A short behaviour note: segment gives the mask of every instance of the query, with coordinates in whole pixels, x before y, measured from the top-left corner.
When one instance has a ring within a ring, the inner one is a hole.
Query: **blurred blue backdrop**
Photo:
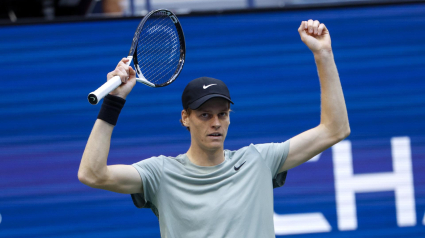
[[[425,43],[425,4],[361,7],[179,17],[185,33],[187,50],[186,64],[179,78],[169,86],[157,90],[138,83],[128,98],[113,135],[109,164],[130,164],[149,157],[161,154],[172,156],[187,152],[190,142],[189,133],[180,125],[181,93],[191,79],[202,76],[219,78],[228,84],[234,103],[231,124],[225,145],[226,149],[237,149],[252,143],[281,142],[317,125],[320,119],[320,90],[313,55],[300,40],[297,30],[302,20],[317,19],[325,23],[330,30],[335,58],[346,100],[352,133],[342,144],[326,151],[312,161],[289,171],[286,185],[275,190],[275,226],[277,235],[304,237],[422,237],[425,233]],[[119,60],[127,54],[138,19],[14,26],[0,27],[0,69],[1,75],[0,108],[0,237],[160,237],[158,220],[149,209],[136,209],[129,196],[90,188],[78,182],[77,173],[80,159],[100,106],[92,106],[87,101],[87,94],[106,81],[106,73],[113,70]],[[354,190],[355,204],[337,203],[338,183],[342,181],[336,169],[337,158],[344,159],[344,147],[352,157],[353,178],[359,175],[370,175],[371,184],[390,178],[400,182],[397,188],[375,188],[367,183],[359,183],[369,191]],[[354,207],[355,216],[344,213],[345,206]],[[397,160],[406,166],[394,173]]]

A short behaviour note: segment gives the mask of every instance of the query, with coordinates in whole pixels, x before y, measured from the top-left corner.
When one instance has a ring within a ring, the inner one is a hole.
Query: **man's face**
[[[226,99],[220,98],[212,98],[206,102],[199,108],[195,110],[188,116],[186,112],[182,113],[184,122],[186,120],[185,126],[189,126],[191,135],[192,146],[199,146],[202,150],[213,151],[219,149],[223,149],[224,140],[225,140],[230,122],[229,114],[230,108],[230,104]]]

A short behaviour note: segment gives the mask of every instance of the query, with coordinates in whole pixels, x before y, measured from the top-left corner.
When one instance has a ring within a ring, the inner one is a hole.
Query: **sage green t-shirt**
[[[283,186],[287,172],[278,173],[286,159],[289,151],[289,140],[283,143],[253,144],[235,151],[225,150],[225,161],[218,165],[209,167],[199,166],[192,163],[185,154],[174,157],[159,156],[143,160],[132,165],[139,171],[143,184],[144,194],[132,194],[134,204],[140,208],[144,207],[151,208],[159,220],[161,237],[166,238],[176,237],[189,238],[211,237],[216,238],[230,237],[259,238],[275,237],[273,218],[273,188]]]

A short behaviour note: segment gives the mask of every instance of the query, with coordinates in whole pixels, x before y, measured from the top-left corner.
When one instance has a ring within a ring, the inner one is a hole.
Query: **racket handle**
[[[115,89],[120,85],[121,85],[121,80],[119,76],[114,76],[113,78],[109,80],[96,90],[88,95],[88,101],[93,105],[95,105],[109,93]]]
[[[88,101],[93,105],[95,105],[108,94],[119,86],[121,85],[121,80],[119,76],[115,76],[109,80],[96,90],[88,95]],[[125,64],[129,66],[131,62],[133,57],[132,56],[128,56],[129,61]]]

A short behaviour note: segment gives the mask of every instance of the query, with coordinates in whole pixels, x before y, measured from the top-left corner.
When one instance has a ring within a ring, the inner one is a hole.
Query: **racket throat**
[[[156,86],[152,83],[148,81],[144,78],[136,78],[136,81],[144,84],[151,87],[155,87]]]
[[[140,78],[136,78],[136,81],[144,84],[151,87],[155,87],[155,84],[152,83],[147,80],[146,80],[141,71],[138,64],[135,65],[135,67],[137,72],[137,76]]]

